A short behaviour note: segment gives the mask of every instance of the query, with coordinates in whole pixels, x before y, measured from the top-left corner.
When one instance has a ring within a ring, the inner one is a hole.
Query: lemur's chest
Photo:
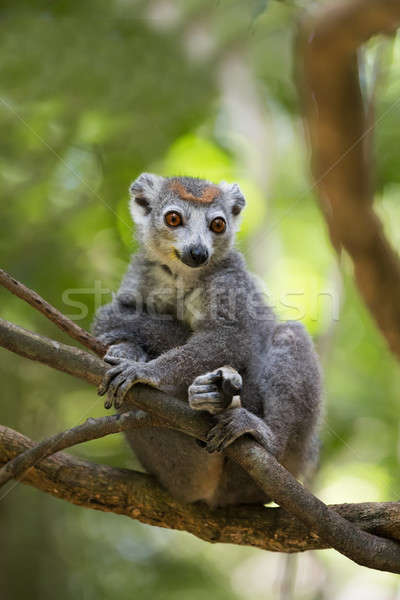
[[[206,302],[204,286],[198,284],[198,282],[191,280],[188,281],[181,277],[175,277],[168,273],[163,273],[158,271],[153,275],[151,288],[146,300],[147,311],[162,315],[171,315],[181,321],[185,322],[191,329],[195,330],[197,325],[204,316]]]

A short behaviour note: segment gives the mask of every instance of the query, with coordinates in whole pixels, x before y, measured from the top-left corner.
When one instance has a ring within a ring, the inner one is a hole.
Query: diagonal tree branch
[[[0,268],[0,284],[12,293],[25,301],[44,315],[63,331],[86,347],[102,357],[107,350],[107,346],[105,345],[76,324],[44,299],[38,294],[14,278],[4,270]]]
[[[15,353],[30,359],[37,361],[64,372],[84,380],[92,384],[98,385],[104,372],[104,363],[98,358],[84,351],[58,342],[34,333],[1,319],[0,320],[0,332],[1,340],[0,345]]]
[[[276,459],[253,440],[240,438],[224,452],[227,456],[238,463],[255,481],[258,485],[284,509],[295,516],[313,532],[317,534],[328,544],[359,564],[377,569],[400,573],[400,544],[388,539],[382,538],[360,530],[305,489]],[[92,383],[99,383],[105,366],[101,360],[77,349],[61,344],[57,344],[57,352],[49,352],[55,343],[0,319],[0,345],[17,353],[86,379]],[[211,425],[211,420],[205,415],[198,415],[184,403],[163,393],[137,384],[130,393],[132,401],[140,408],[164,420],[171,426],[197,438],[204,440]],[[82,357],[85,362],[85,370],[80,363]]]
[[[175,500],[148,474],[91,463],[63,453],[58,453],[30,469],[24,478],[23,483],[33,486],[56,497],[87,508],[125,515],[147,524],[187,531],[206,541],[254,546],[265,550],[285,552],[297,552],[328,547],[316,533],[310,531],[297,519],[282,509],[253,506],[238,506],[212,510],[200,502],[194,505],[182,504]],[[334,505],[329,507],[361,529],[386,537],[400,540],[400,503],[363,503],[347,505]],[[0,426],[0,466],[23,452],[35,447],[32,441],[11,429]]]
[[[396,0],[336,0],[325,5],[303,22],[296,54],[300,57],[298,64],[299,88],[303,102],[305,123],[309,136],[312,153],[312,170],[319,194],[321,207],[328,225],[333,244],[338,250],[342,245],[353,259],[355,279],[364,300],[394,354],[400,359],[400,260],[384,235],[380,221],[373,210],[372,170],[370,147],[372,132],[360,87],[358,56],[358,48],[373,35],[393,33],[400,24],[400,2]],[[386,111],[394,110],[397,104]]]

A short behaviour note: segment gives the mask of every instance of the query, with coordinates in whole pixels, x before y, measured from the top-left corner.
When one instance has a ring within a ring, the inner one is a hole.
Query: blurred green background
[[[251,0],[61,1],[2,1],[0,8],[0,265],[88,329],[96,306],[111,299],[135,247],[127,204],[127,186],[143,169],[167,175],[183,174],[239,182],[249,201],[238,242],[251,268],[265,284],[270,300],[282,318],[301,318],[315,339],[325,371],[326,393],[322,463],[315,490],[327,502],[399,500],[399,370],[360,300],[352,278],[352,266],[345,257],[338,267],[313,190],[294,80],[293,46],[298,18],[313,2]],[[13,484],[0,492],[0,597],[7,599],[133,598],[150,599],[279,599],[286,557],[253,549],[204,543],[187,534],[148,527],[123,517],[77,508],[31,488]],[[93,389],[70,377],[0,350],[0,422],[37,440],[105,412]],[[373,41],[364,54],[362,72],[367,102],[379,60],[377,145],[377,209],[393,244],[399,248],[399,147],[400,108],[392,107],[400,92],[400,40]],[[400,599],[399,578],[360,568],[331,550],[298,556],[295,599]],[[0,288],[0,316],[37,332],[71,343],[42,316]],[[130,467],[136,465],[121,436],[111,436],[73,450],[89,460]]]

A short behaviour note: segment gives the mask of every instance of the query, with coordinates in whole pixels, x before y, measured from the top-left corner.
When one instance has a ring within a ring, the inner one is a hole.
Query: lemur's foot
[[[197,377],[188,389],[189,404],[192,409],[207,411],[214,415],[222,412],[230,405],[234,396],[239,396],[242,388],[242,379],[240,375],[236,370],[229,366],[225,366],[216,370]]]
[[[125,397],[131,387],[137,383],[153,383],[144,375],[145,369],[145,364],[131,360],[110,356],[103,359],[111,365],[104,376],[102,381],[98,389],[98,395],[102,396],[107,393],[107,399],[104,404],[107,410],[113,406],[118,410],[123,403]]]
[[[236,440],[243,435],[250,434],[269,451],[272,451],[273,441],[272,433],[267,425],[255,415],[242,407],[225,410],[222,414],[217,416],[218,422],[215,426],[211,428],[207,435],[206,442],[206,450],[210,453],[223,451]]]

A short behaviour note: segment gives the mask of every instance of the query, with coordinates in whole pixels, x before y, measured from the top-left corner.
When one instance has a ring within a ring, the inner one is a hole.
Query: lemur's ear
[[[149,173],[142,173],[131,185],[129,189],[130,195],[130,209],[133,220],[137,223],[145,221],[146,217],[151,213],[153,205],[159,194],[163,181],[163,177]]]
[[[246,204],[244,196],[240,189],[239,185],[235,183],[231,184],[224,181],[220,183],[220,187],[224,193],[230,205],[231,211],[234,216],[239,215],[242,210]]]

